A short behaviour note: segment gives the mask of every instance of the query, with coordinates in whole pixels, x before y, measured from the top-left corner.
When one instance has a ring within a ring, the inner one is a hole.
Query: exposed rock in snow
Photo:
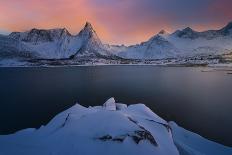
[[[86,57],[92,57],[108,55],[107,51],[105,50],[103,45],[97,34],[90,23],[88,21],[85,26],[79,33],[77,36],[81,38],[82,42],[83,42],[82,45],[78,51],[72,56],[73,58]]]
[[[176,57],[176,56],[179,52],[177,48],[171,43],[162,36],[160,35],[156,35],[150,39],[149,40],[149,41],[141,43],[141,44],[133,46],[118,48],[116,53],[118,53],[117,55],[120,57],[134,59],[155,59],[172,58]]]
[[[73,36],[65,29],[52,29],[48,30],[38,29],[32,29],[32,30],[24,32],[14,32],[9,35],[9,38],[12,38],[19,41],[23,44],[30,50],[39,55],[40,55],[40,58],[67,58],[72,54],[76,52],[76,49],[80,48],[81,41],[80,39]]]
[[[202,32],[198,32],[188,27],[182,30],[178,30],[171,34],[170,34],[163,30],[160,31],[158,35],[156,35],[147,41],[137,45],[127,47],[121,46],[114,46],[110,49],[119,56],[124,58],[139,59],[155,59],[174,58],[193,57],[202,55],[218,55],[226,53],[232,49],[232,22],[223,28],[219,30],[210,30]]]
[[[116,109],[112,110],[105,107],[115,107],[115,102],[113,98],[111,98],[102,106],[92,107],[86,108],[78,104],[59,114],[50,121],[46,126],[42,126],[38,129],[28,129],[22,130],[11,135],[0,135],[0,154],[7,155],[32,155],[48,155],[52,154],[59,155],[67,154],[71,155],[75,154],[86,155],[98,154],[105,155],[111,154],[116,155],[120,154],[125,155],[131,154],[136,155],[143,154],[150,155],[183,155],[196,155],[200,154],[211,155],[231,155],[232,149],[209,141],[195,134],[183,129],[172,122],[168,124],[167,122],[158,116],[143,104],[131,105],[122,109]]]
[[[170,33],[166,32],[168,31],[162,30],[157,34],[162,35],[168,35]]]
[[[13,32],[8,36],[17,40],[19,40],[25,42],[29,42],[35,45],[40,43],[41,42],[51,42],[61,39],[59,38],[65,35],[70,36],[72,35],[64,28],[65,29],[52,29],[48,30],[40,29],[35,29],[35,28],[31,30],[26,32]]]
[[[29,31],[23,32],[13,32],[7,37],[16,40],[22,44],[24,44],[27,50],[35,53],[40,56],[40,58],[58,59],[74,57],[85,56],[94,56],[104,54],[103,46],[101,42],[93,28],[90,23],[87,22],[84,28],[76,35],[71,35],[68,31],[68,30],[64,28],[62,29],[51,29],[47,30],[41,29],[35,29],[35,28]]]
[[[8,36],[0,35],[0,59],[4,58],[8,59],[11,58],[29,58],[36,57],[37,55],[37,54],[30,51],[27,46],[23,44],[19,41],[13,38],[9,38]]]

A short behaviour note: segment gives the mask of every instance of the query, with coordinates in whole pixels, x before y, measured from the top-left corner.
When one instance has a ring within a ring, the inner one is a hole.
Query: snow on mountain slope
[[[115,46],[111,48],[113,50],[112,53],[117,53],[116,55],[120,57],[134,59],[155,59],[172,58],[177,56],[179,52],[177,48],[171,43],[163,37],[162,36],[158,34],[153,37],[146,42],[140,43],[142,44],[127,47],[123,46]]]
[[[201,136],[186,130],[180,127],[175,123],[174,122],[170,122],[169,124],[172,129],[173,133],[174,141],[179,150],[181,154],[190,155],[192,154],[197,155],[231,155],[232,153],[232,148],[227,147],[208,140],[202,137]]]
[[[37,55],[29,50],[29,48],[25,45],[19,41],[15,39],[7,37],[8,36],[0,35],[0,59],[7,59],[20,57],[21,58],[27,58],[36,57]]]
[[[74,53],[73,58],[83,57],[94,57],[103,55],[104,56],[110,55],[109,51],[107,51],[104,47],[104,46],[99,38],[97,34],[90,23],[87,22],[85,26],[79,33],[77,36],[78,37],[82,39],[82,45],[76,53]]]
[[[212,30],[200,32],[195,31],[189,27],[182,30],[178,30],[174,33],[170,34],[163,30],[158,34],[154,36],[147,41],[140,44],[129,46],[123,46],[103,45],[97,34],[94,30],[91,24],[87,22],[82,30],[76,35],[72,35],[65,29],[52,29],[48,30],[34,29],[24,32],[13,32],[8,37],[1,37],[2,43],[2,54],[6,51],[15,53],[15,51],[21,52],[21,47],[26,51],[45,59],[54,59],[71,58],[76,59],[84,57],[89,59],[94,58],[103,58],[107,57],[112,58],[117,58],[119,57],[129,59],[155,59],[178,58],[194,57],[196,56],[219,55],[227,53],[232,50],[232,22],[227,25],[223,28],[219,30]],[[4,38],[5,38],[8,43],[10,39],[14,44],[3,43]]]
[[[231,37],[232,35],[232,22],[231,22],[226,25],[226,26],[221,29],[217,30],[211,30],[200,32],[195,31],[189,27],[186,28],[182,30],[183,31],[178,30],[171,35],[174,35],[180,38],[185,38],[192,39],[203,38],[209,40],[222,37]]]
[[[73,55],[91,55],[91,53],[97,53],[103,51],[99,49],[101,49],[103,45],[102,45],[100,40],[95,32],[92,27],[90,23],[87,22],[85,26],[80,32],[78,35],[71,35],[65,28],[63,29],[53,29],[47,30],[37,29],[33,29],[29,31],[23,32],[14,32],[9,35],[9,37],[22,42],[23,43],[30,49],[35,52],[39,54],[41,58],[54,58],[52,59],[68,58]],[[101,54],[103,53],[98,53]]]
[[[200,32],[195,31],[190,28],[189,27],[182,30],[182,31],[178,30],[172,34],[164,37],[168,40],[168,41],[172,43],[181,51],[181,55],[184,56],[196,56],[200,54],[208,55],[213,54],[223,54],[229,52],[232,48],[232,23],[229,23],[228,25],[223,28],[219,30],[212,30]]]
[[[48,30],[32,29],[32,30],[25,32],[14,32],[9,35],[9,37],[16,39],[17,39],[22,42],[28,47],[40,55],[41,58],[66,58],[68,57],[75,52],[76,49],[80,48],[81,41],[80,39],[73,36],[65,29],[54,29]]]
[[[198,152],[205,153],[206,155],[210,155],[210,149],[214,149],[220,153],[220,155],[227,155],[231,154],[231,149],[212,142],[210,142],[202,138],[200,141],[204,144],[211,143],[210,147],[204,148],[205,152],[202,152],[202,147],[198,148],[193,145],[196,141],[193,139],[188,139],[184,141],[186,137],[194,135],[194,134],[182,129],[184,131],[179,131],[180,127],[173,126],[173,123],[169,124],[150,110],[149,108],[142,104],[131,105],[127,107],[127,105],[119,103],[115,103],[115,99],[111,98],[103,106],[99,106],[86,108],[78,104],[59,114],[50,121],[46,126],[42,126],[38,129],[25,129],[10,135],[0,135],[0,154],[8,155],[12,155],[16,154],[21,155],[33,154],[35,155],[48,154],[61,155],[65,154],[70,155],[76,154],[85,155],[99,154],[104,155],[119,155],[117,154],[126,155],[131,154],[135,155],[139,154],[174,155],[178,155],[180,149],[182,154],[182,149],[186,149],[185,142],[189,150],[195,150],[190,152],[187,150],[189,154],[187,155],[197,155]],[[174,142],[178,145],[178,149],[174,143]],[[184,134],[187,134],[183,137],[180,137]]]
[[[165,58],[188,57],[192,57],[202,55],[215,55],[227,53],[232,49],[232,22],[223,28],[219,30],[211,30],[202,32],[198,32],[188,27],[182,30],[178,30],[171,34],[168,33],[164,30],[160,31],[160,33],[156,35],[147,41],[137,45],[127,47],[125,46],[111,46],[109,49],[114,53],[121,57],[125,58],[140,59],[161,59]]]

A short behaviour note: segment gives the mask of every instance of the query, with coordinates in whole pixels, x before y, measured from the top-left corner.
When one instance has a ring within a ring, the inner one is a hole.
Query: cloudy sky
[[[207,29],[217,29],[225,25],[230,21],[232,21],[232,0],[0,0],[0,33],[4,33],[14,31],[24,31],[35,27],[38,28],[50,28],[65,27],[73,34],[78,33],[87,20],[93,25],[99,36],[105,43],[118,44],[132,44],[147,40],[148,38],[157,33],[162,29],[172,32],[176,29],[181,29],[188,26],[196,30],[201,31]]]

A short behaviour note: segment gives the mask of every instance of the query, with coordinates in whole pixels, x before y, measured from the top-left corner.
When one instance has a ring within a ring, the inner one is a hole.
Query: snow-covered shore
[[[180,127],[174,122],[168,122],[162,119],[143,104],[137,104],[128,106],[125,104],[115,102],[114,98],[110,98],[101,106],[91,107],[87,108],[77,104],[54,117],[48,124],[37,129],[28,129],[22,130],[10,135],[0,135],[0,154],[3,155],[38,155],[91,155],[95,154],[104,155],[126,155],[131,154],[135,155],[139,154],[172,155],[176,155],[180,154],[187,155],[197,155],[201,154],[210,155],[232,155],[232,148],[221,145],[205,139],[198,135],[188,131]]]

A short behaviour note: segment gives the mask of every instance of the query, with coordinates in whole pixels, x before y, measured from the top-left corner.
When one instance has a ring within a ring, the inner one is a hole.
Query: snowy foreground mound
[[[174,122],[168,123],[150,110],[149,108],[142,104],[131,105],[127,107],[128,105],[116,103],[112,97],[102,106],[92,107],[86,108],[78,104],[59,114],[46,125],[38,129],[26,129],[11,135],[0,136],[0,154],[4,155],[75,155],[128,155],[135,155],[139,154],[144,155],[176,155],[180,154],[189,155],[225,155],[232,155],[232,149],[207,140],[176,125]]]

